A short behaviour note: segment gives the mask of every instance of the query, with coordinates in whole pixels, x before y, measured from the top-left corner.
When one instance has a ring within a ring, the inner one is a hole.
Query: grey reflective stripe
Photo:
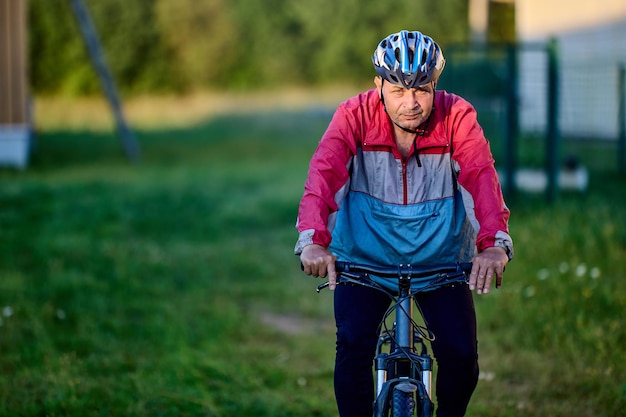
[[[392,153],[381,151],[365,151],[358,149],[354,161],[350,190],[366,193],[384,202],[396,204],[404,204],[405,199],[404,176],[402,162],[394,157]],[[406,162],[406,200],[407,204],[415,204],[453,196],[454,194],[455,181],[451,167],[450,154],[421,154],[422,167],[418,166],[412,158]]]

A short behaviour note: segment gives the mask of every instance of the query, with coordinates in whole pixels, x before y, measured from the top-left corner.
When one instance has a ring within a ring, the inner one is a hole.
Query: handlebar
[[[429,288],[442,286],[460,282],[467,282],[467,277],[470,273],[472,268],[472,263],[468,262],[450,263],[431,266],[413,266],[409,264],[392,267],[382,267],[343,261],[335,261],[335,267],[338,277],[337,282],[340,284],[349,282],[372,286],[371,281],[370,274],[383,278],[395,278],[399,279],[422,278],[436,276],[435,280]],[[326,282],[317,287],[317,292],[319,292],[330,284]]]
[[[370,274],[385,278],[411,277],[417,278],[421,278],[439,274],[447,274],[457,272],[462,272],[468,275],[472,268],[472,263],[454,263],[431,266],[413,266],[409,264],[405,265],[399,265],[395,267],[381,267],[355,263],[351,262],[337,261],[335,264],[335,269],[338,274],[350,272],[364,274]]]

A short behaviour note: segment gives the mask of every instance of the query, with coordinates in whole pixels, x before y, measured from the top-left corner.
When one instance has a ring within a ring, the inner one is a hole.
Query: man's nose
[[[416,93],[410,91],[407,95],[407,103],[406,101],[407,106],[413,109],[419,108],[420,106]]]

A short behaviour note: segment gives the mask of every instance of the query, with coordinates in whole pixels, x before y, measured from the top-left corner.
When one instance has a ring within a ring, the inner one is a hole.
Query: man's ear
[[[379,93],[379,97],[382,98],[382,86],[383,82],[381,77],[379,76],[375,76],[374,78],[374,82]]]

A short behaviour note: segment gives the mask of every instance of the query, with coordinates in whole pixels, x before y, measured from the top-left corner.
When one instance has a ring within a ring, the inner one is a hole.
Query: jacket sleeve
[[[461,98],[454,102],[448,127],[449,133],[452,140],[453,158],[459,166],[458,182],[471,198],[465,198],[466,210],[470,216],[474,216],[474,220],[478,227],[476,245],[479,252],[489,247],[499,246],[504,248],[511,260],[513,256],[513,244],[508,228],[509,210],[505,204],[489,143],[477,120],[476,111],[469,103]]]
[[[298,217],[296,227],[299,232],[299,237],[294,250],[296,254],[300,254],[305,246],[312,244],[318,244],[327,248],[330,244],[331,238],[333,218],[341,203],[341,191],[347,184],[349,180],[349,165],[356,150],[356,126],[354,116],[342,105],[337,109],[310,162],[308,174],[304,188],[304,193],[299,205]]]

